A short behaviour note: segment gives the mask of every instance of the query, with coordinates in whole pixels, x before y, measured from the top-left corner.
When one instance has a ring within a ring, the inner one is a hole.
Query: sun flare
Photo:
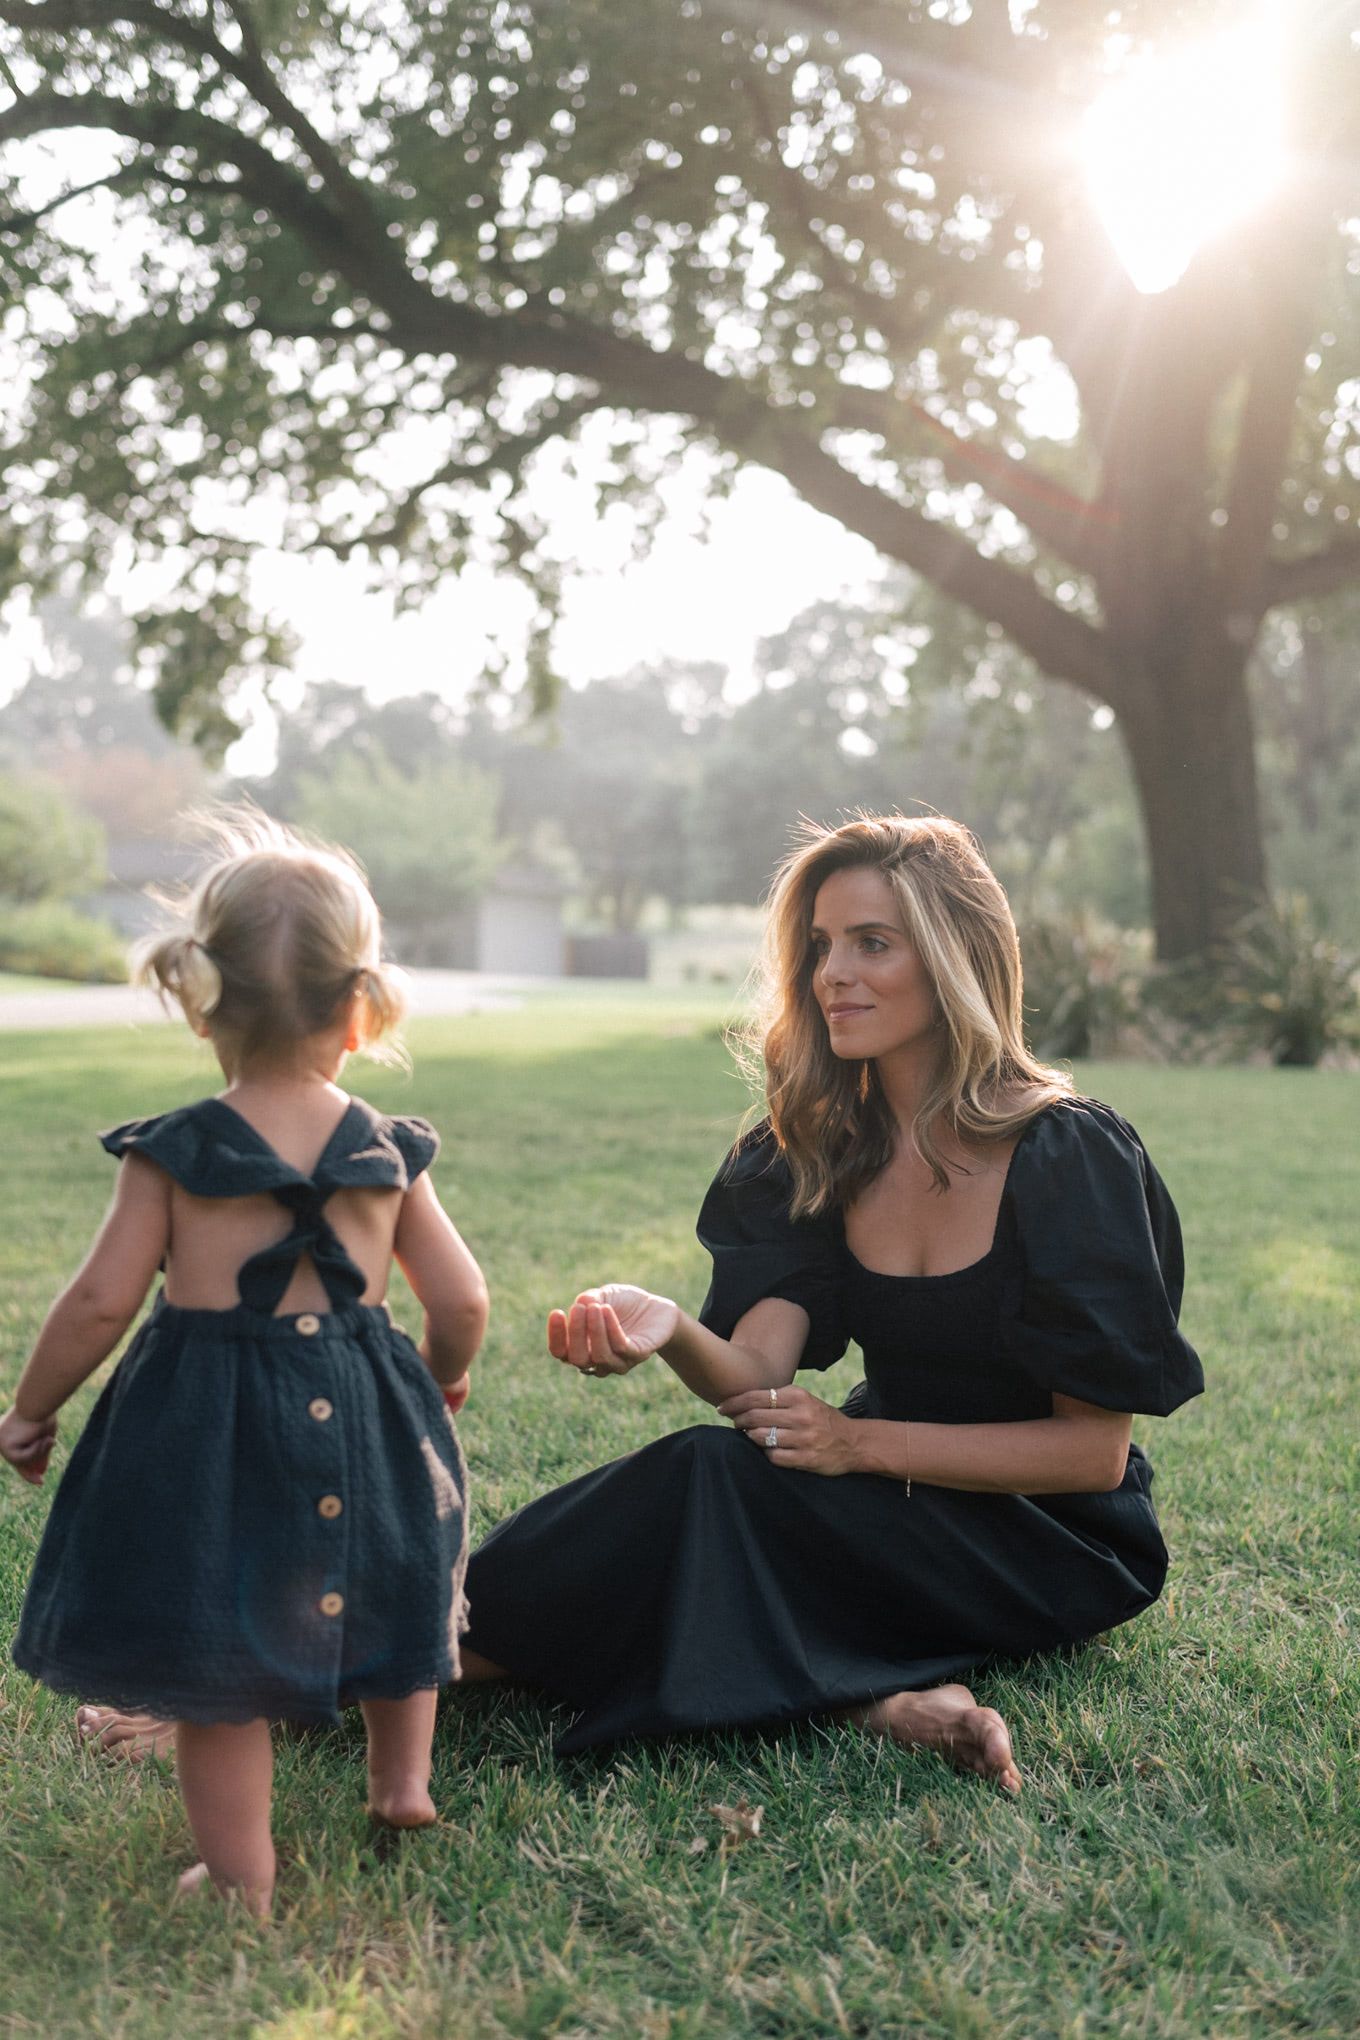
[[[1111,241],[1136,288],[1147,295],[1166,291],[1185,273],[1198,249],[1262,202],[1280,182],[1285,168],[1284,117],[1279,36],[1259,23],[1218,39],[1138,61],[1092,104],[1083,123],[1081,154],[1095,205]]]

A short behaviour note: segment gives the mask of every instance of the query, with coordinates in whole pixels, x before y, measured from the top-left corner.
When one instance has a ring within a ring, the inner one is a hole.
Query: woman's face
[[[882,874],[872,868],[854,867],[834,872],[819,889],[814,904],[812,943],[817,960],[812,983],[826,1024],[833,1054],[853,1060],[880,1058],[931,1036],[938,1015],[933,989],[915,949],[907,938],[892,888]]]

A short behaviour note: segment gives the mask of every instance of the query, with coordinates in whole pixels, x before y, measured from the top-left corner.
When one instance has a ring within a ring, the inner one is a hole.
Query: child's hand
[[[57,1433],[57,1421],[55,1416],[39,1421],[25,1420],[12,1407],[0,1420],[0,1455],[12,1465],[23,1479],[34,1485],[42,1484]]]
[[[470,1388],[470,1375],[466,1373],[452,1384],[442,1386],[442,1392],[447,1408],[454,1417],[461,1411],[467,1401]]]

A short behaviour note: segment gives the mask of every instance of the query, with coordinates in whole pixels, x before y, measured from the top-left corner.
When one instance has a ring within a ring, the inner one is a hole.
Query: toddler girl
[[[262,1915],[273,1893],[270,1718],[325,1722],[356,1701],[367,1721],[369,1813],[389,1826],[418,1827],[435,1819],[428,1788],[437,1687],[457,1676],[466,1544],[465,1473],[452,1421],[487,1320],[486,1290],[475,1262],[440,1206],[426,1173],[439,1142],[425,1120],[387,1117],[336,1086],[348,1053],[387,1041],[402,1017],[401,977],[379,961],[379,913],[356,867],[253,814],[220,825],[218,857],[194,891],[184,927],[144,944],[137,975],[176,997],[194,1031],[210,1040],[227,1082],[223,1093],[100,1136],[121,1165],[111,1209],[83,1266],[51,1309],[0,1430],[0,1451],[30,1482],[42,1481],[61,1406],[119,1342],[161,1267],[165,1286],[79,1438],[52,1507],[13,1651],[18,1665],[54,1688],[174,1717],[179,1781],[201,1863],[180,1882],[237,1892]],[[394,1255],[425,1311],[419,1349],[392,1322],[383,1299]]]

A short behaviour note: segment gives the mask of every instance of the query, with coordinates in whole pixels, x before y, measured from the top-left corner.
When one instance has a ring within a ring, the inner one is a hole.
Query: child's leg
[[[175,1731],[179,1782],[190,1825],[209,1877],[220,1892],[238,1892],[250,1910],[263,1917],[269,1913],[275,1877],[275,1856],[270,1827],[272,1787],[272,1748],[268,1721],[257,1719],[244,1724],[177,1722]]]
[[[428,1790],[438,1689],[429,1688],[399,1699],[366,1700],[362,1704],[368,1739],[368,1810],[374,1819],[394,1827],[415,1828],[433,1824],[437,1815]]]

